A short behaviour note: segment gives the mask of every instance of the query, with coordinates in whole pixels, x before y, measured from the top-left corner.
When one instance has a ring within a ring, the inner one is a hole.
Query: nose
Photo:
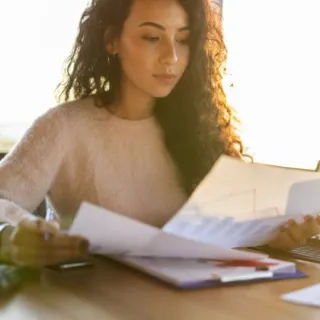
[[[177,63],[178,61],[178,56],[175,44],[170,42],[170,43],[165,44],[160,56],[160,62],[163,64],[169,65],[173,65]]]

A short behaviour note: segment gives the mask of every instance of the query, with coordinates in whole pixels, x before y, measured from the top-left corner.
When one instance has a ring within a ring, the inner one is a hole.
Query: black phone
[[[66,271],[70,271],[74,270],[83,269],[93,268],[94,265],[93,262],[84,260],[77,260],[75,261],[70,261],[58,264],[52,265],[47,266],[46,268],[54,271],[60,271],[58,272]]]

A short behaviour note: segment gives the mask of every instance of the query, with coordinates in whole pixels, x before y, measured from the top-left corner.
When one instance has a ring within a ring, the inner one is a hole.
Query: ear
[[[113,42],[108,42],[106,45],[106,49],[109,54],[114,55],[118,53],[117,47],[118,47],[116,42],[115,41]]]
[[[118,41],[115,37],[113,30],[110,28],[105,31],[104,38],[105,47],[108,53],[112,55],[114,55],[118,53]]]

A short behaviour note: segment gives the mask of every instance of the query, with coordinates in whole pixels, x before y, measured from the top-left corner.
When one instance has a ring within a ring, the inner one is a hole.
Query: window
[[[319,92],[320,58],[320,48],[318,40],[318,32],[320,28],[319,9],[318,2],[313,0],[306,0],[302,2],[297,0],[283,0],[275,2],[256,0],[223,0],[224,30],[229,53],[228,66],[235,89],[228,89],[228,94],[231,104],[235,106],[243,123],[243,138],[251,153],[256,161],[288,166],[308,168],[314,168],[320,158],[320,97]]]
[[[243,123],[242,137],[256,161],[298,167],[314,168],[320,157],[320,145],[317,140],[320,135],[319,115],[320,111],[320,100],[318,92],[320,68],[320,47],[317,40],[317,30],[320,30],[320,21],[318,17],[318,2],[314,0],[283,0],[275,2],[256,0],[223,0],[223,19],[226,42],[229,50],[228,69],[235,87],[226,89],[231,104],[236,108]],[[18,0],[4,1],[1,5],[0,33],[1,41],[0,63],[1,77],[0,130],[0,150],[3,142],[9,145],[19,138],[34,118],[55,104],[54,89],[61,79],[63,61],[68,56],[76,34],[79,17],[89,0]],[[212,0],[217,3],[221,0]]]
[[[54,91],[62,76],[62,66],[70,51],[76,34],[79,18],[87,3],[87,0],[18,0],[14,1],[4,1],[1,5],[0,33],[1,41],[0,63],[1,77],[0,131],[0,140],[2,144],[2,149],[6,149],[14,141],[19,138],[30,124],[34,118],[56,104],[54,97]]]

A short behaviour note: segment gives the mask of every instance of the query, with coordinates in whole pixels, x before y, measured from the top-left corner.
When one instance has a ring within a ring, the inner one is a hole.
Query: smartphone
[[[79,261],[75,261],[65,262],[60,264],[50,265],[45,268],[55,271],[67,271],[83,269],[93,268],[94,264],[90,261],[78,260]]]

